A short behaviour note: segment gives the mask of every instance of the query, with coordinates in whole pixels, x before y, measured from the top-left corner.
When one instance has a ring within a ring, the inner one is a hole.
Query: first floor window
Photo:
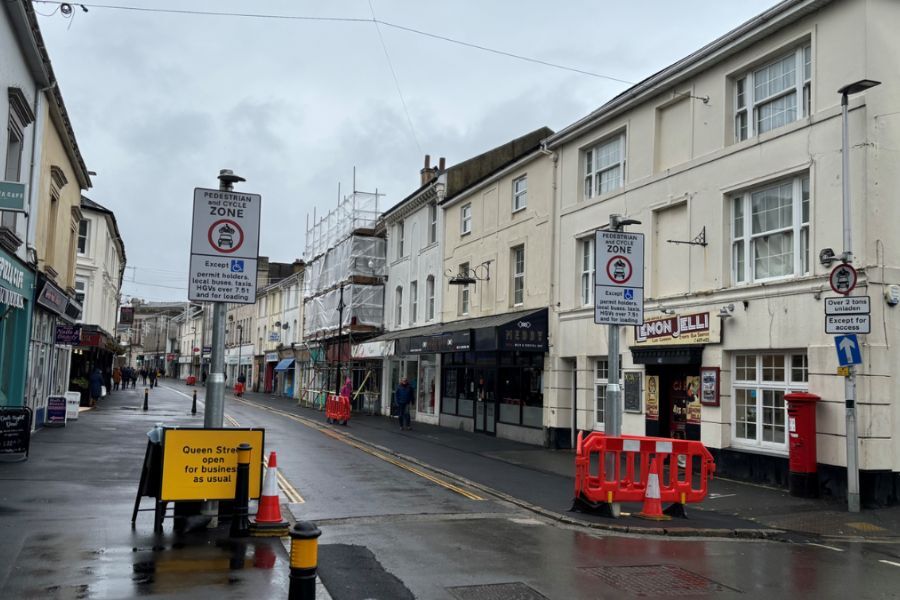
[[[518,246],[512,250],[512,286],[513,290],[512,297],[514,306],[521,306],[524,302],[525,278],[525,250],[524,246]]]
[[[412,325],[416,322],[417,318],[417,311],[418,301],[417,297],[418,293],[418,286],[417,281],[413,281],[410,285],[410,301],[411,305],[410,310],[410,325]]]
[[[595,239],[592,237],[583,239],[578,242],[579,250],[580,278],[580,289],[581,305],[588,306],[593,303],[595,283],[595,270],[594,247]]]
[[[785,394],[792,391],[806,391],[808,387],[808,359],[806,353],[741,353],[735,355],[733,371],[734,383],[733,395],[734,401],[734,437],[736,444],[783,450],[787,448]]]
[[[809,274],[809,242],[810,198],[809,177],[804,175],[742,193],[732,199],[732,260],[733,282],[738,283]]]
[[[86,301],[88,290],[88,282],[84,279],[77,278],[75,282],[75,288],[76,292],[75,297],[77,301],[82,307],[81,318],[79,321],[83,320],[87,310]]]
[[[398,286],[395,291],[395,324],[398,328],[402,323],[402,313],[403,291],[402,287]]]
[[[470,233],[472,230],[472,206],[470,203],[461,207],[461,213],[460,234],[462,235]]]
[[[459,298],[459,315],[465,315],[469,314],[469,297],[470,291],[468,285],[464,285],[460,287]],[[459,268],[459,274],[468,274],[469,268],[469,263],[462,263]]]
[[[513,195],[512,209],[514,213],[527,207],[527,176],[522,176],[512,181]]]
[[[434,319],[435,309],[435,303],[434,276],[429,275],[426,280],[426,320],[430,321],[430,320]]]
[[[625,134],[619,134],[588,149],[584,153],[584,198],[591,198],[610,192],[622,187],[624,183],[625,153]]]

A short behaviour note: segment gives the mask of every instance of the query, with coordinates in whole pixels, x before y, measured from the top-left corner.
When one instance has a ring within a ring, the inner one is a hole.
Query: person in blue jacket
[[[90,405],[94,406],[101,397],[102,393],[103,377],[101,370],[99,368],[95,368],[89,376],[89,385]]]
[[[411,423],[409,407],[414,395],[412,386],[410,386],[407,378],[402,377],[395,393],[395,401],[397,405],[397,409],[400,425],[402,430],[411,430]]]

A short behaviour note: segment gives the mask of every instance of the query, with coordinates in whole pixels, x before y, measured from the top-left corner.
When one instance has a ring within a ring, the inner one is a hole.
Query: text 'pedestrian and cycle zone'
[[[598,231],[596,235],[595,248],[595,324],[610,324],[639,325],[643,323],[644,253],[644,234],[612,231]]]
[[[259,498],[261,489],[262,458],[264,450],[264,429],[165,429],[163,441],[163,452],[161,501],[207,500],[224,500],[233,499],[235,494],[235,478],[237,470],[237,446],[243,442],[252,445],[250,460],[250,498]]]
[[[255,303],[261,195],[253,194],[198,188],[195,189],[190,264],[189,299],[193,301],[226,302],[249,304]]]

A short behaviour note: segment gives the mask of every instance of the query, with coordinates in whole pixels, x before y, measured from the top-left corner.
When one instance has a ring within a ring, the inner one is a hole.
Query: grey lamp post
[[[849,157],[848,106],[848,97],[879,85],[878,81],[863,79],[844,86],[837,91],[841,96],[842,122],[842,201],[843,223],[843,251],[841,259],[844,263],[851,263],[853,258],[852,251]],[[846,420],[848,512],[860,512],[858,445],[856,414],[856,385],[855,380],[856,372],[855,365],[849,365],[849,375],[845,379],[845,398]]]

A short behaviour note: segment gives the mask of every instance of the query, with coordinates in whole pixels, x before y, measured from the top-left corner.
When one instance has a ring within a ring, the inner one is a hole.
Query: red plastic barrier
[[[234,386],[234,394],[241,397],[245,390],[245,387],[243,383],[238,382]]]
[[[196,376],[191,375],[186,377],[186,385],[188,385],[192,386],[196,384]]]
[[[715,473],[715,464],[712,456],[702,443],[697,441],[637,436],[624,436],[610,437],[598,432],[593,432],[583,439],[580,433],[577,440],[575,492],[576,500],[580,499],[592,504],[620,502],[640,502],[644,499],[651,461],[658,456],[661,471],[659,475],[661,501],[682,504],[702,501],[708,493],[708,483]],[[684,467],[678,464],[679,456],[685,456]],[[699,473],[698,483],[694,482],[694,473]],[[695,458],[699,458],[699,472],[695,465]]]
[[[333,394],[328,394],[325,405],[326,419],[328,423],[337,422],[345,425],[349,422],[351,414],[349,397],[345,396],[340,396]]]

